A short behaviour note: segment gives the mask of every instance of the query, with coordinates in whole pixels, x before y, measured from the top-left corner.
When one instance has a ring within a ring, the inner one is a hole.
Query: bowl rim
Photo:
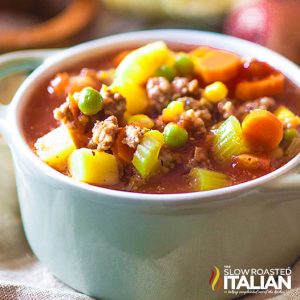
[[[114,35],[81,44],[67,49],[49,58],[31,74],[23,83],[15,95],[10,105],[7,119],[11,127],[12,136],[11,141],[13,152],[15,147],[22,150],[22,156],[31,169],[38,171],[54,183],[61,183],[66,187],[92,193],[99,196],[104,195],[120,200],[124,203],[125,198],[132,204],[177,205],[181,203],[186,205],[194,202],[215,200],[255,190],[264,184],[292,170],[299,165],[300,159],[300,154],[280,168],[268,174],[256,179],[247,182],[224,188],[215,190],[175,194],[151,194],[130,192],[114,190],[107,188],[99,187],[79,182],[53,169],[38,158],[30,148],[21,132],[21,113],[24,102],[20,99],[24,99],[34,87],[34,83],[38,80],[40,76],[44,75],[52,69],[57,68],[62,69],[61,65],[76,60],[81,61],[80,57],[90,55],[96,51],[132,43],[132,44],[145,43],[157,40],[163,40],[167,42],[177,42],[204,45],[227,50],[234,52],[240,55],[254,57],[266,61],[282,72],[297,85],[300,86],[300,69],[292,62],[280,55],[259,45],[233,37],[222,34],[201,31],[181,29],[160,29],[154,30],[138,31]]]

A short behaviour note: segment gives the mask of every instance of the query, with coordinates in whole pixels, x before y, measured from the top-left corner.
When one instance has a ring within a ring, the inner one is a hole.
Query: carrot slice
[[[268,111],[264,110],[255,110],[247,115],[242,124],[242,131],[245,139],[252,150],[262,152],[266,152],[274,150],[278,146],[281,141],[283,137],[283,126],[280,120],[273,114]]]
[[[121,128],[118,134],[112,150],[113,150],[114,156],[115,154],[118,158],[127,163],[129,163],[132,161],[133,157],[133,155],[136,149],[131,148],[126,144],[125,144],[122,142],[125,137],[126,133],[124,128]]]
[[[195,69],[198,74],[203,78],[206,83],[211,83],[217,81],[225,82],[235,77],[238,73],[242,65],[240,58],[235,54],[227,51],[219,50],[209,50],[205,49],[205,51],[197,51],[200,52],[200,56],[196,51],[194,55],[198,58],[194,58],[195,64]]]
[[[270,158],[249,154],[243,154],[236,156],[233,158],[233,162],[236,163],[237,167],[241,169],[248,170],[269,170],[270,166]]]
[[[265,78],[259,80],[253,81],[243,81],[237,84],[235,91],[235,98],[246,101],[262,97],[269,96],[274,96],[283,92],[285,79],[283,74],[279,73],[275,73],[270,75]]]

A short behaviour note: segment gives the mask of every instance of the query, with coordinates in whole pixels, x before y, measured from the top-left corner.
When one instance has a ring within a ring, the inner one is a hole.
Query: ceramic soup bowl
[[[156,30],[123,34],[92,41],[57,53],[42,51],[24,52],[2,56],[0,60],[0,75],[4,76],[11,71],[41,64],[23,83],[8,106],[0,106],[0,128],[12,151],[16,175],[19,201],[26,236],[35,254],[55,276],[70,286],[86,294],[103,299],[120,300],[176,300],[227,299],[233,297],[220,291],[214,293],[208,282],[212,267],[228,265],[239,268],[255,268],[286,267],[292,265],[300,254],[300,196],[299,155],[279,169],[263,177],[238,185],[212,191],[168,195],[140,194],[116,191],[80,183],[54,170],[39,160],[27,144],[21,129],[22,111],[38,82],[87,58],[99,57],[119,47],[144,44],[154,40],[197,45],[206,45],[229,50],[244,56],[250,56],[268,62],[300,86],[300,71],[298,67],[283,57],[260,46],[228,36],[196,31],[174,30]]]

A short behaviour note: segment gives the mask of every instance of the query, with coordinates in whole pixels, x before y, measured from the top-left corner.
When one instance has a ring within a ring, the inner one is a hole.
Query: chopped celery
[[[223,164],[227,164],[231,162],[233,156],[248,153],[249,150],[243,137],[242,131],[240,123],[236,117],[230,116],[227,120],[223,122],[221,126],[216,130],[214,139],[213,144],[213,149],[215,158]]]
[[[134,154],[133,158],[132,163],[142,177],[146,178],[154,174],[157,169],[158,169],[159,165],[158,155],[163,144],[163,138],[162,134],[158,131],[154,130],[149,130],[144,136],[141,142],[138,146]]]
[[[198,168],[194,168],[190,171],[189,176],[192,178],[193,182],[193,186],[196,191],[200,191],[211,190],[220,188],[228,186],[232,183],[231,182],[226,175],[220,172],[213,171],[205,169]]]
[[[295,156],[299,154],[300,150],[300,138],[294,138],[291,143],[288,147],[285,152],[285,155],[290,159],[294,158]]]

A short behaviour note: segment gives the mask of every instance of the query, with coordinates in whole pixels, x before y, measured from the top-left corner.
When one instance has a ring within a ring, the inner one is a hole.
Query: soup
[[[210,190],[226,187],[255,179],[269,173],[282,166],[298,154],[300,147],[299,126],[300,120],[298,116],[300,97],[299,89],[281,73],[266,63],[254,59],[246,59],[228,51],[204,47],[182,48],[168,46],[161,40],[136,49],[124,50],[57,74],[37,87],[24,111],[23,127],[27,142],[40,159],[56,170],[79,181],[98,186],[125,191],[148,193],[178,193]]]

